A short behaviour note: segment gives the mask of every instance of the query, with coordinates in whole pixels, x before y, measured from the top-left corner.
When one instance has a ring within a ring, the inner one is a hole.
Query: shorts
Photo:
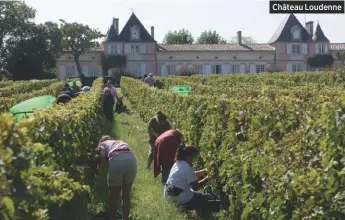
[[[134,153],[121,153],[112,158],[109,162],[108,177],[107,179],[109,188],[110,187],[115,186],[121,186],[127,184],[133,184],[134,181],[136,176],[137,170],[137,164],[136,159],[133,154]]]

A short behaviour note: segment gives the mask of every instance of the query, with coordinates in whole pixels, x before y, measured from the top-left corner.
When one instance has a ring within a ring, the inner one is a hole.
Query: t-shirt
[[[101,156],[105,158],[109,161],[110,160],[117,155],[123,153],[131,153],[131,151],[128,144],[122,141],[118,140],[109,140],[105,141],[100,144],[99,144],[98,148]]]
[[[144,82],[150,85],[150,86],[154,85],[154,84],[156,81],[154,78],[149,76],[150,77],[146,77],[144,80]]]
[[[154,140],[160,135],[166,131],[170,130],[171,128],[171,127],[170,123],[166,120],[162,123],[159,123],[157,118],[156,116],[150,119],[148,127],[149,137],[152,140]],[[156,135],[154,134],[155,132],[156,134]]]
[[[164,188],[164,197],[171,200],[176,203],[181,204],[185,204],[191,200],[193,196],[194,192],[190,185],[191,183],[196,181],[197,179],[193,168],[185,161],[177,161],[173,166],[170,172],[166,185],[168,185],[174,186],[179,188],[183,190],[178,196],[170,196],[168,195],[166,190],[166,186]]]
[[[117,93],[116,88],[112,86],[111,88],[106,87],[105,86],[104,91],[105,93],[108,89],[114,97],[118,94]]]

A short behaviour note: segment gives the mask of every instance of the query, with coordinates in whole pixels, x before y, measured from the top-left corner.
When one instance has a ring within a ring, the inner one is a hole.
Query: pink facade
[[[107,74],[102,72],[101,59],[102,54],[106,56],[125,56],[127,61],[126,68],[139,76],[150,73],[166,76],[175,73],[183,68],[192,69],[202,74],[223,73],[256,73],[263,72],[273,69],[278,69],[289,72],[308,71],[318,71],[318,69],[311,68],[308,64],[308,59],[318,54],[330,54],[336,51],[345,51],[345,43],[330,43],[328,39],[322,31],[320,24],[317,24],[314,32],[314,23],[311,21],[302,25],[293,14],[289,15],[273,35],[269,43],[243,44],[241,31],[237,32],[237,43],[229,44],[204,45],[200,44],[167,45],[157,44],[154,38],[154,26],[149,33],[133,13],[120,33],[119,19],[114,18],[101,48],[97,48],[92,55],[85,55],[81,60],[81,66],[83,71],[86,76],[106,75],[112,74],[110,69]],[[74,63],[67,55],[60,58],[57,62],[57,74],[58,78],[63,79],[74,74],[76,69]],[[335,61],[334,66],[338,66],[338,61]]]

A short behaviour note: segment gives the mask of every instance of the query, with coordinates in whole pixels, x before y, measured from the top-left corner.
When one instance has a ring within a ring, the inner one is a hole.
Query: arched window
[[[297,26],[295,26],[291,28],[292,41],[293,40],[301,40],[301,28]]]

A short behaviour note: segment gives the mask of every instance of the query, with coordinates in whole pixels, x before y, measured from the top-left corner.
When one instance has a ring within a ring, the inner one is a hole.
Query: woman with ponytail
[[[194,158],[198,155],[198,151],[196,147],[190,146],[186,147],[180,146],[177,151],[175,157],[175,162],[171,170],[166,184],[164,188],[164,197],[172,201],[180,206],[186,210],[195,210],[202,215],[207,215],[213,212],[219,211],[221,208],[221,201],[213,199],[211,195],[203,193],[197,192],[209,179],[209,177],[206,168],[195,172],[192,167],[192,163]]]

